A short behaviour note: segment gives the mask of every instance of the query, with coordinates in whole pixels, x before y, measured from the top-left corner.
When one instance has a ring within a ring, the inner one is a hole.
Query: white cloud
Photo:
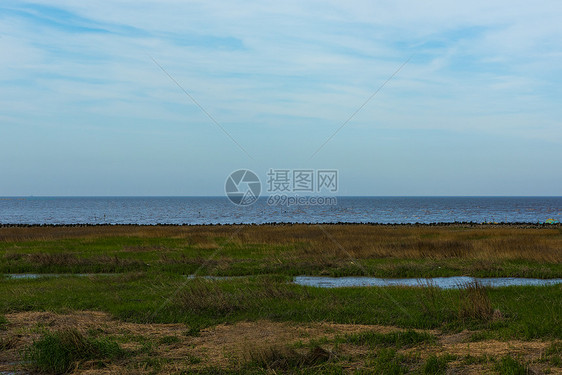
[[[214,141],[203,135],[214,126],[149,58],[153,57],[232,133],[246,134],[247,129],[256,129],[247,141],[275,148],[275,142],[289,142],[292,136],[280,134],[284,128],[312,141],[295,141],[288,154],[308,153],[296,148],[322,142],[377,89],[403,61],[413,54],[412,60],[347,126],[361,137],[376,136],[378,129],[425,129],[498,136],[507,133],[522,140],[531,137],[550,143],[562,143],[560,98],[562,55],[562,29],[559,25],[562,3],[547,0],[538,4],[521,1],[432,2],[396,1],[286,1],[282,2],[136,1],[79,2],[66,0],[35,3],[60,9],[76,15],[79,25],[109,30],[105,33],[79,32],[11,12],[0,13],[0,49],[4,52],[0,65],[2,121],[21,126],[39,126],[36,120],[41,114],[52,127],[79,117],[79,126],[151,132],[130,124],[158,122],[161,134],[177,132],[179,124],[193,124],[191,136],[210,146]],[[5,9],[26,9],[30,5],[9,1]],[[280,155],[266,156],[271,162]],[[235,146],[224,153],[237,152]]]

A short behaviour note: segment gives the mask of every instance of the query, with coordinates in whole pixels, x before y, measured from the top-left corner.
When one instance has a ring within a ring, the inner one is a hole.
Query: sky
[[[226,178],[233,171],[244,168],[256,172],[265,184],[268,169],[338,169],[340,195],[562,195],[562,3],[558,1],[361,1],[181,1],[177,0],[91,1],[59,0],[28,2],[3,0],[0,5],[0,196],[155,196],[223,195]]]

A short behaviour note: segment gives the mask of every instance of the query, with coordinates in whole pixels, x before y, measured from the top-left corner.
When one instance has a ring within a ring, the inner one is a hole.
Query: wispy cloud
[[[147,56],[152,55],[237,139],[243,139],[249,153],[257,157],[256,170],[279,165],[281,159],[288,164],[301,164],[319,143],[328,137],[412,53],[413,60],[315,157],[315,163],[346,169],[355,174],[368,165],[361,161],[379,159],[380,153],[362,142],[377,143],[380,137],[389,137],[388,152],[406,142],[410,131],[421,137],[411,152],[422,151],[424,142],[433,143],[432,134],[495,139],[498,149],[510,154],[515,147],[532,160],[539,150],[561,145],[562,29],[559,25],[562,7],[557,1],[544,1],[540,5],[519,1],[457,3],[437,0],[430,4],[410,1],[289,1],[277,3],[189,1],[125,1],[81,2],[62,0],[25,2],[5,0],[0,7],[0,85],[1,127],[19,131],[3,131],[2,157],[7,157],[18,145],[30,139],[37,128],[51,129],[53,137],[66,137],[69,144],[76,140],[69,128],[117,138],[131,156],[131,170],[143,170],[133,157],[160,140],[163,144],[160,153],[152,156],[163,164],[172,157],[207,164],[219,194],[222,175],[232,167],[247,162],[244,155],[207,124],[209,120],[184,98]],[[382,183],[382,190],[370,191],[376,180],[392,178],[393,172],[377,177],[369,172],[349,193],[372,194],[391,194],[395,185]],[[96,161],[97,153],[59,147],[56,152],[71,156],[78,152],[83,160]],[[168,138],[186,139],[191,147],[167,148]],[[184,194],[204,194],[206,186],[189,183]],[[387,161],[404,174],[411,172],[410,166],[400,162]],[[38,152],[48,159],[53,151],[39,143]],[[466,148],[466,164],[479,151]],[[502,168],[503,162],[491,162],[483,169]],[[160,185],[152,194],[167,194],[169,188]],[[95,165],[89,173],[102,176],[102,168]],[[17,193],[17,182],[4,194]],[[134,134],[135,144],[128,142],[126,134]],[[183,167],[194,173],[200,169],[189,165]],[[505,185],[498,180],[494,192]],[[539,141],[525,146],[527,138]],[[443,170],[451,166],[443,159]],[[81,170],[78,162],[70,169]],[[175,187],[174,193],[182,193],[181,187]]]

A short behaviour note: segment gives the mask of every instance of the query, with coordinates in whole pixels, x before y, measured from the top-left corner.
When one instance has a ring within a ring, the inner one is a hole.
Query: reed
[[[350,275],[366,275],[385,277],[419,277],[446,276],[462,274],[485,277],[503,276],[552,278],[562,276],[562,226],[474,225],[409,226],[404,225],[294,225],[204,226],[130,226],[0,227],[0,273],[34,272],[38,273],[137,272],[154,271],[186,274],[196,272],[205,274],[226,275],[281,274],[291,276],[302,274],[341,276]]]
[[[466,284],[460,289],[459,298],[459,318],[462,320],[470,319],[480,321],[487,321],[493,318],[494,312],[486,287],[477,282],[471,282]]]
[[[12,243],[32,241],[49,241],[65,239],[93,240],[103,238],[153,238],[182,239],[184,245],[204,250],[215,249],[227,242],[230,246],[245,247],[252,245],[267,245],[284,246],[293,250],[293,256],[314,259],[318,257],[340,259],[352,257],[358,259],[370,258],[433,259],[521,259],[562,263],[562,226],[476,225],[411,226],[407,225],[315,225],[295,224],[291,225],[211,226],[102,226],[18,227],[0,227],[0,243]],[[148,251],[151,249],[127,247],[126,251]],[[154,252],[163,248],[153,247]]]

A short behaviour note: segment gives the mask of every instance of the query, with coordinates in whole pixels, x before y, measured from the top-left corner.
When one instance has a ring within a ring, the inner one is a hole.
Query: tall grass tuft
[[[430,281],[427,281],[420,290],[420,293],[418,297],[421,308],[425,316],[431,317],[437,315],[440,309],[440,305],[439,301],[441,297],[441,291],[435,284]]]
[[[36,371],[51,374],[65,374],[79,367],[80,364],[87,361],[100,361],[108,359],[115,359],[123,356],[124,352],[115,341],[108,339],[94,339],[86,337],[75,329],[66,329],[59,331],[46,333],[38,340],[28,347],[24,354],[24,360],[29,361],[31,367]]]
[[[446,357],[438,357],[432,354],[425,362],[423,368],[423,374],[432,375],[436,375],[445,374],[448,366]]]
[[[459,291],[459,318],[462,320],[467,320],[488,321],[494,316],[494,310],[487,292],[487,288],[480,283],[476,282],[470,282],[463,285],[463,286]]]
[[[247,354],[247,360],[250,365],[269,370],[280,370],[303,369],[319,365],[328,361],[332,358],[332,353],[319,346],[315,346],[308,351],[304,353],[299,352],[291,348],[270,346],[270,347],[261,348],[250,350]]]
[[[196,279],[190,282],[176,297],[177,302],[185,310],[194,313],[206,313],[228,314],[244,308],[244,301],[237,297],[232,293],[225,291],[213,281]]]
[[[176,299],[176,303],[184,310],[189,312],[198,314],[203,313],[208,313],[220,315],[230,314],[239,311],[245,311],[256,307],[268,300],[300,299],[308,296],[305,288],[299,288],[300,293],[296,292],[294,288],[282,283],[269,282],[265,279],[253,285],[249,282],[235,287],[224,285],[212,280],[198,279],[194,279],[188,283],[184,289],[177,294]]]
[[[0,330],[5,330],[7,329],[8,321],[5,317],[6,316],[0,315]]]

